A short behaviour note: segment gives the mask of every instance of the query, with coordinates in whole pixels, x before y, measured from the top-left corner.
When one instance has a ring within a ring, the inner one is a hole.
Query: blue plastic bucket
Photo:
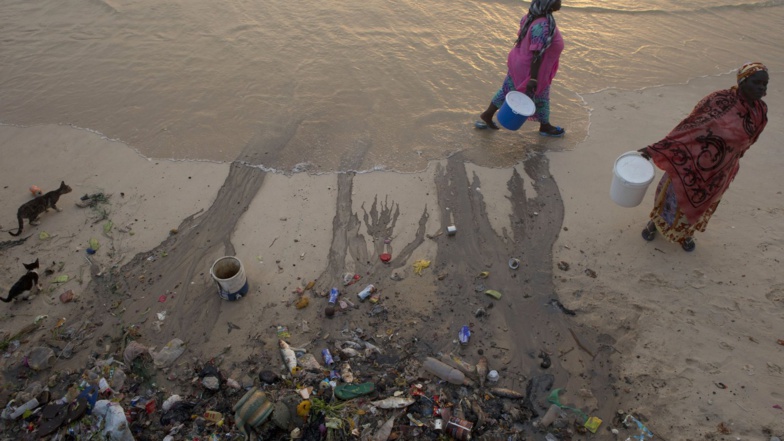
[[[512,131],[517,130],[521,127],[528,117],[534,114],[535,110],[535,105],[531,99],[523,93],[516,91],[510,91],[505,98],[505,102],[498,112],[497,117],[500,124],[505,128]]]
[[[237,258],[230,256],[226,256],[215,261],[210,270],[211,275],[215,281],[218,287],[218,293],[220,297],[226,300],[233,301],[238,300],[248,293],[249,287],[242,263]]]

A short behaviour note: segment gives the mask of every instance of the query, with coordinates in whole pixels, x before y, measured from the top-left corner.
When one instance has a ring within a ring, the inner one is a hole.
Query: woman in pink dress
[[[562,137],[566,131],[562,128],[550,124],[550,86],[558,70],[560,55],[564,47],[564,42],[553,17],[553,12],[560,10],[562,0],[533,0],[528,12],[522,19],[517,41],[508,56],[507,64],[508,72],[502,86],[493,98],[488,108],[480,115],[481,121],[477,121],[476,128],[499,129],[493,120],[494,115],[503,104],[507,93],[511,91],[524,91],[533,101],[536,106],[535,114],[527,119],[540,122],[539,133],[543,136]]]
[[[653,208],[648,224],[641,234],[646,241],[653,241],[658,231],[669,241],[679,243],[685,251],[692,251],[697,247],[692,235],[697,231],[703,232],[727,189],[739,170],[739,162],[749,148],[755,143],[767,124],[767,105],[762,99],[766,94],[769,77],[767,69],[762,63],[747,63],[738,70],[737,85],[727,89],[714,92],[701,100],[687,117],[662,140],[639,150],[644,157],[652,159],[657,166],[665,171],[657,189]]]

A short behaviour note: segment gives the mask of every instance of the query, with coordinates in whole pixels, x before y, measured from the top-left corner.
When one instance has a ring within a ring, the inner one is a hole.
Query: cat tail
[[[0,298],[0,301],[7,303],[9,303],[13,300],[10,295],[6,298]]]
[[[12,233],[14,232],[9,231],[9,234],[13,236],[18,236],[22,233],[23,229],[23,218],[20,216],[18,216],[19,226],[17,233]]]

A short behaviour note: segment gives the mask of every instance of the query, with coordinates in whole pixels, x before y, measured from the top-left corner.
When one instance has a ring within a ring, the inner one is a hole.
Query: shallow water
[[[321,171],[385,169],[411,171],[424,169],[428,161],[462,151],[467,159],[485,166],[507,166],[516,163],[532,149],[569,149],[586,136],[590,116],[580,95],[611,87],[635,89],[661,84],[684,83],[692,77],[725,73],[752,59],[766,62],[773,72],[784,70],[781,24],[784,20],[784,0],[750,1],[709,0],[686,2],[670,0],[568,1],[555,17],[567,43],[553,90],[552,123],[568,127],[565,140],[539,139],[535,124],[527,124],[518,132],[476,131],[472,124],[504,78],[506,55],[528,4],[514,1],[429,0],[318,2],[299,3],[274,0],[181,1],[119,0],[29,1],[7,0],[0,15],[0,123],[24,125],[60,123],[92,130],[123,141],[150,157],[230,161],[236,159],[271,169]]]

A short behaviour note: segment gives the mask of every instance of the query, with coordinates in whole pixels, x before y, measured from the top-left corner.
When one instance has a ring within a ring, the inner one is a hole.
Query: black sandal
[[[696,248],[696,244],[693,238],[689,237],[682,242],[681,243],[683,249],[687,252],[692,252]]]
[[[656,235],[657,230],[655,225],[653,221],[649,221],[645,228],[642,232],[642,237],[647,241],[653,241]]]

